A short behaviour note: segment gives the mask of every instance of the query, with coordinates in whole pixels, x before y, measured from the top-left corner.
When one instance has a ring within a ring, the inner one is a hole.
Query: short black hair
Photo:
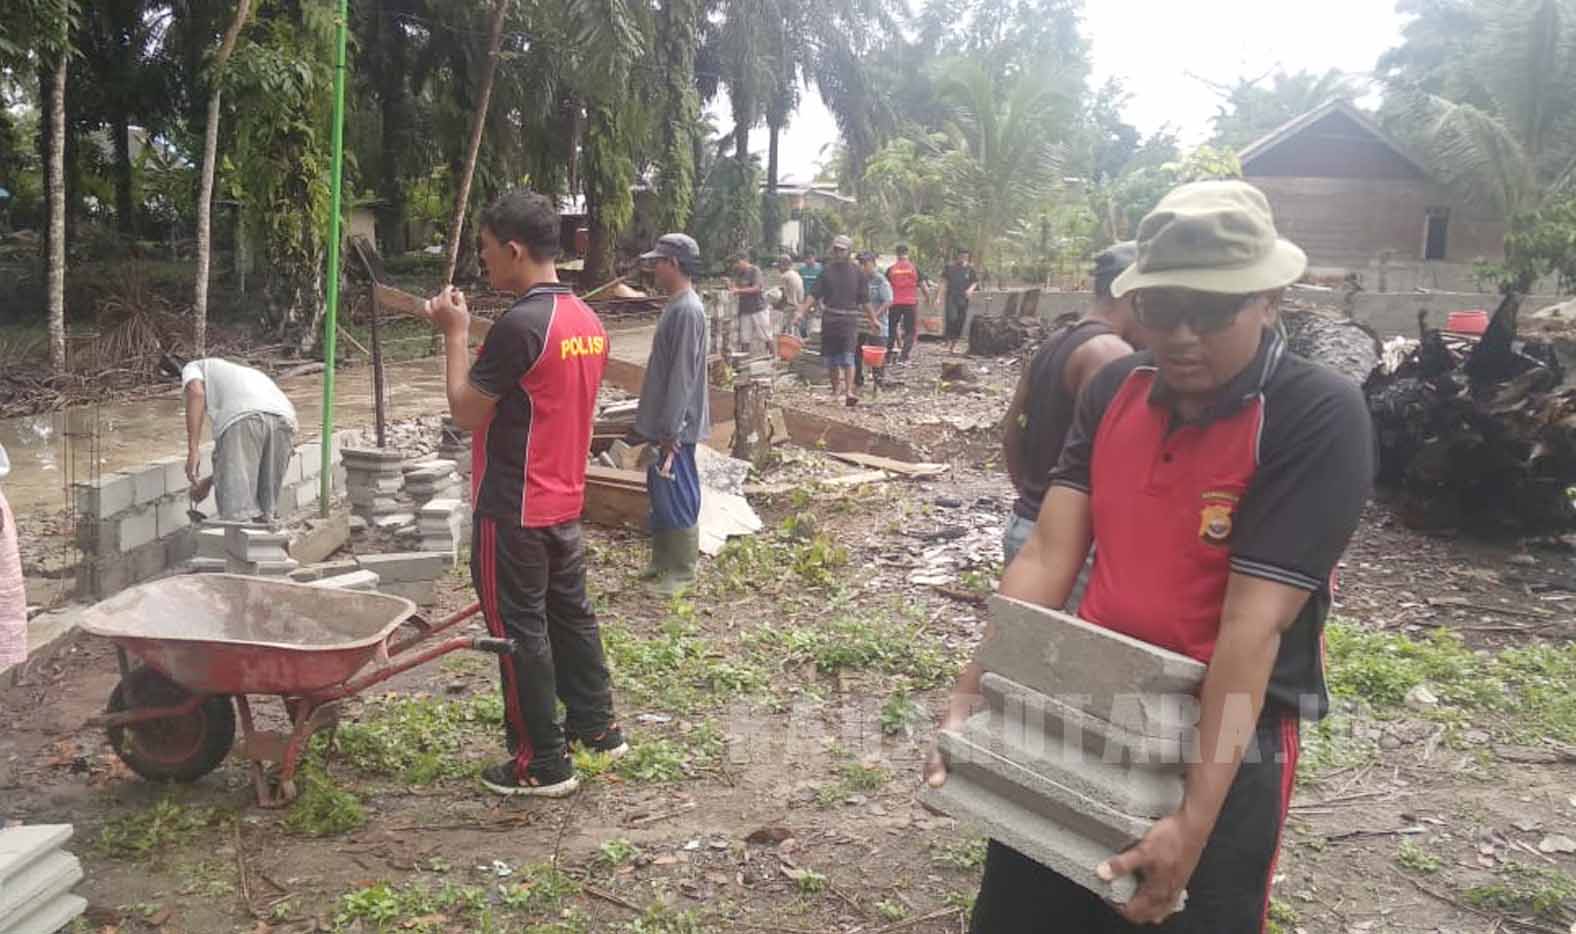
[[[1093,289],[1097,298],[1105,301],[1113,298],[1113,286],[1115,279],[1136,260],[1136,244],[1130,241],[1115,244],[1095,256],[1093,272]]]
[[[556,258],[561,252],[561,223],[558,210],[552,199],[545,195],[528,189],[514,189],[500,196],[480,213],[479,227],[488,231],[501,243],[516,242],[525,247],[533,260],[542,262]]]
[[[895,251],[897,256],[906,256],[909,252],[909,247],[905,244],[898,244]]]

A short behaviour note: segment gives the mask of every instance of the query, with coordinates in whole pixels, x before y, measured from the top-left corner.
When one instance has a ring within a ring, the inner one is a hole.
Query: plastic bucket
[[[777,356],[784,361],[790,361],[796,358],[805,346],[803,340],[796,335],[788,334],[779,334],[776,339]]]
[[[864,365],[874,368],[880,368],[884,366],[887,351],[885,347],[870,345],[861,347],[861,352]]]
[[[1485,310],[1469,310],[1449,313],[1447,321],[1446,330],[1458,334],[1480,336],[1485,333],[1490,321],[1489,313]]]

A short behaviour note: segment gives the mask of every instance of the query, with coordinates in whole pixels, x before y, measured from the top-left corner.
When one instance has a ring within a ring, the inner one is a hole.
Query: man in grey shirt
[[[219,518],[232,521],[273,521],[283,480],[291,456],[297,423],[295,408],[276,384],[263,372],[215,357],[188,362],[182,369],[188,439],[187,475],[196,492],[199,488],[200,448],[204,415],[211,420],[215,446],[213,457],[213,483]]]
[[[708,435],[709,421],[706,356],[708,344],[705,310],[690,281],[701,261],[697,243],[686,234],[664,234],[640,260],[651,270],[658,286],[671,296],[657,324],[637,410],[635,433],[656,452],[647,469],[647,487],[651,507],[652,559],[642,576],[658,594],[673,595],[694,582],[699,546],[698,523],[701,493],[696,462],[696,445]]]

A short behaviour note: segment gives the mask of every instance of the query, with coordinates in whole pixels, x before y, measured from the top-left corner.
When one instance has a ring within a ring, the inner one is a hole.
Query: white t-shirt
[[[293,428],[297,427],[296,413],[292,404],[273,381],[261,371],[217,358],[208,358],[189,362],[182,370],[182,387],[194,380],[202,380],[205,384],[206,406],[213,425],[213,436],[216,440],[238,418],[257,412],[277,415],[286,419]]]

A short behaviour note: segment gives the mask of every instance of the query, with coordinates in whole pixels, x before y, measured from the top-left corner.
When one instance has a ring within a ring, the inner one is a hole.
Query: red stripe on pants
[[[1265,891],[1260,930],[1266,930],[1271,898],[1271,891],[1279,854],[1281,839],[1295,786],[1297,766],[1300,750],[1300,724],[1296,715],[1289,715],[1282,718],[1280,729],[1281,746],[1279,754],[1282,764],[1280,822],[1265,884]]]
[[[475,520],[481,524],[480,546],[481,554],[481,579],[483,591],[479,596],[483,607],[483,613],[490,635],[496,638],[507,638],[508,634],[502,620],[498,604],[496,566],[496,525],[493,519],[478,515]],[[500,670],[507,718],[517,743],[515,758],[517,779],[524,780],[533,752],[523,713],[519,705],[518,678],[512,654],[500,655]]]

